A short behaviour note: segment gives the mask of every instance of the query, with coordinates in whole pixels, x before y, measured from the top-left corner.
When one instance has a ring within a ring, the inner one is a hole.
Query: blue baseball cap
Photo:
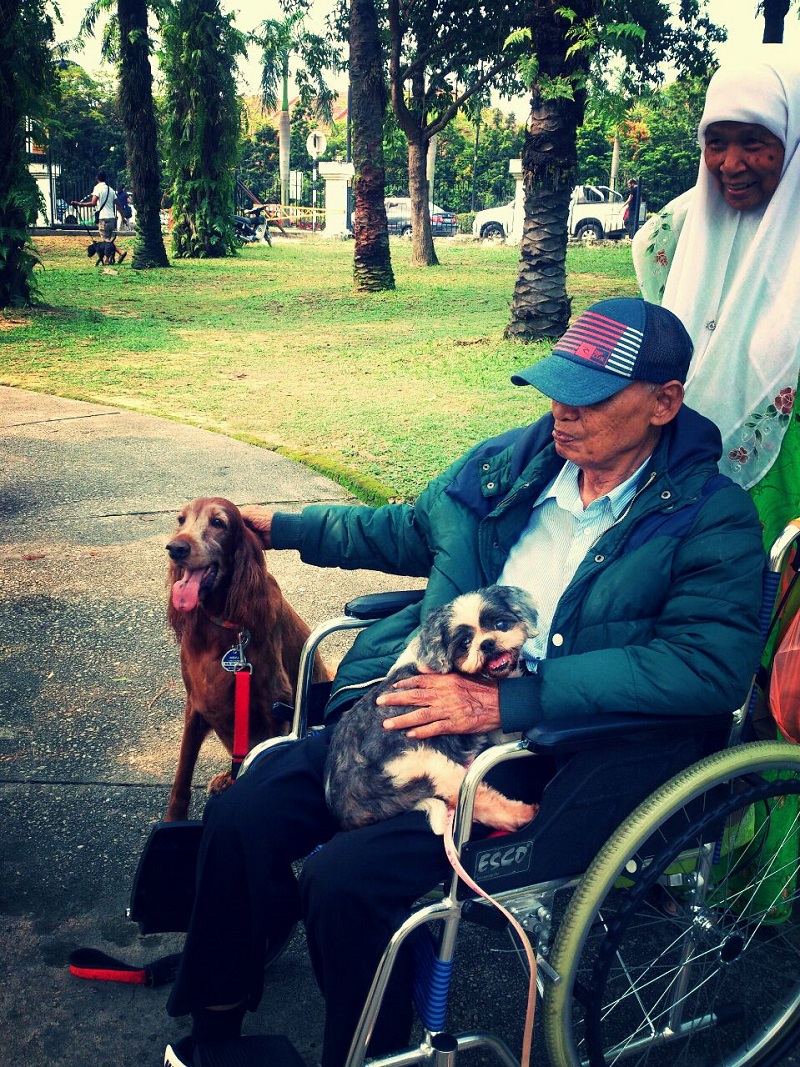
[[[551,354],[530,367],[513,375],[511,381],[517,385],[533,385],[550,398],[570,406],[587,406],[609,398],[635,381],[644,381],[659,384],[674,380],[685,382],[693,349],[692,341],[679,318],[663,307],[636,298],[614,298],[595,303],[580,315],[554,347]]]

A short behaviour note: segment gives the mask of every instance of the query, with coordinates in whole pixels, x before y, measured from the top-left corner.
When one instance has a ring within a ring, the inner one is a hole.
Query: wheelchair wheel
[[[543,1006],[546,1043],[552,1067],[604,1067],[619,1063],[657,1067],[727,1067],[778,1064],[800,1037],[800,911],[798,907],[800,750],[779,742],[760,742],[717,753],[676,776],[645,801],[609,839],[582,878],[563,914],[550,961],[563,980],[546,987]]]

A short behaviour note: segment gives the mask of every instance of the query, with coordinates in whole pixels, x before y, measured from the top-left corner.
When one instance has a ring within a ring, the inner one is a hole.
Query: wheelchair
[[[520,739],[496,745],[476,758],[462,786],[453,826],[454,845],[465,871],[520,922],[533,946],[544,1043],[549,1067],[631,1065],[698,1067],[778,1064],[800,1039],[800,814],[800,749],[784,742],[747,739],[752,697],[731,716],[651,717],[622,715],[533,729]],[[454,871],[439,893],[422,901],[392,937],[378,966],[345,1067],[409,1067],[414,1064],[454,1067],[461,1053],[478,1050],[507,1067],[519,1067],[519,1060],[503,1036],[482,1030],[453,1033],[448,1028],[448,999],[461,922],[497,929],[508,925],[491,904],[474,894]],[[478,784],[491,772],[530,759],[547,760],[550,770],[536,819],[521,830],[498,837],[473,836],[472,810]],[[372,595],[349,602],[343,615],[314,629],[304,649],[291,733],[260,744],[247,755],[241,774],[276,746],[293,742],[313,727],[311,678],[315,651],[332,632],[366,627],[423,595],[417,592]],[[368,1045],[396,959],[405,947],[415,953],[414,1002],[424,1036],[417,1044],[385,1056],[369,1058]],[[785,561],[800,540],[800,528],[790,525],[774,545],[766,574],[761,623],[767,633]],[[780,840],[773,827],[785,810]]]

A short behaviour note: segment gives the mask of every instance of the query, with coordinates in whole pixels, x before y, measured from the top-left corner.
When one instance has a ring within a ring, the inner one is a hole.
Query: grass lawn
[[[273,248],[248,246],[234,260],[174,261],[169,269],[138,272],[126,263],[104,272],[85,257],[86,238],[47,237],[35,239],[45,267],[37,275],[46,308],[0,317],[0,384],[119,406],[184,421],[255,443],[300,459],[344,483],[368,502],[414,497],[429,479],[479,439],[531,420],[547,409],[547,401],[532,388],[517,389],[508,382],[510,374],[546,354],[548,344],[525,345],[502,339],[517,273],[518,249],[447,239],[436,241],[441,266],[424,270],[410,268],[408,243],[391,241],[396,292],[356,296],[352,289],[352,243],[320,239],[276,240]],[[599,298],[637,293],[628,244],[569,248],[569,287],[575,313]]]

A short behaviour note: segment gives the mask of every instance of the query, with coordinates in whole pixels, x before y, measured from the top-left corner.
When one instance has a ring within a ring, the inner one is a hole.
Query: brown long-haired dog
[[[345,712],[336,727],[326,760],[325,785],[328,807],[345,831],[370,824],[413,809],[425,811],[433,831],[443,834],[449,809],[454,808],[460,786],[471,760],[499,738],[489,734],[440,735],[424,739],[409,739],[404,730],[386,731],[382,725],[385,719],[412,709],[377,705],[376,698],[399,679],[422,673],[460,673],[498,679],[513,676],[518,670],[519,653],[525,641],[536,634],[536,611],[529,595],[521,588],[495,585],[459,597],[447,605],[429,613],[418,633],[385,679]],[[475,821],[498,829],[514,830],[530,821],[539,809],[534,805],[508,798],[484,782],[477,789],[474,810]]]
[[[235,673],[222,667],[223,656],[237,660],[240,635],[249,635],[241,640],[244,656],[251,665],[249,746],[288,731],[288,724],[275,718],[271,709],[276,701],[293,705],[301,650],[310,629],[283,596],[275,578],[267,570],[260,540],[246,525],[237,507],[228,499],[215,497],[194,499],[179,513],[176,530],[166,547],[170,557],[168,581],[171,590],[167,619],[180,644],[182,674],[186,692],[185,718],[178,763],[165,817],[168,822],[187,818],[193,772],[203,740],[213,730],[229,753],[233,750]],[[218,792],[231,782],[229,771],[212,779],[208,790]],[[316,661],[314,680],[328,677],[320,661]]]

